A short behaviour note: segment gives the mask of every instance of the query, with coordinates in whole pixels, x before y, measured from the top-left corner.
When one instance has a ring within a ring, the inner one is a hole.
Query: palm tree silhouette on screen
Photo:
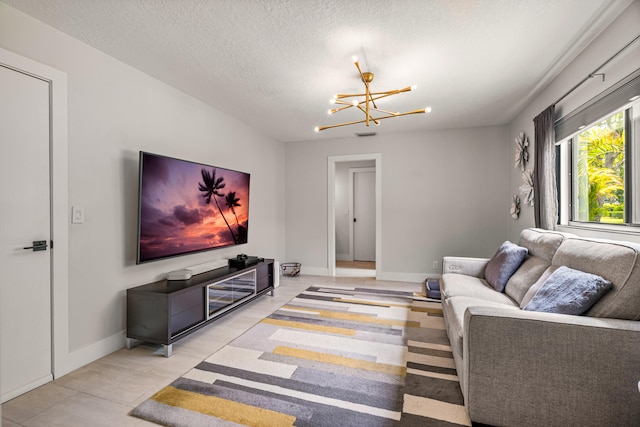
[[[224,178],[220,175],[217,179],[215,167],[211,173],[204,168],[200,171],[204,182],[198,184],[199,191],[203,193],[202,197],[205,198],[205,201],[208,205],[213,197],[213,199],[218,209],[230,232],[234,242],[236,245],[238,242],[236,236],[223,213],[217,200],[217,197],[225,197],[225,194],[219,191],[225,187]]]
[[[225,201],[227,206],[233,213],[236,220],[237,227],[237,231],[238,243],[247,243],[247,231],[246,227],[240,224],[234,207],[239,207],[242,205],[239,203],[240,199],[236,197],[236,192],[228,192],[225,198]]]
[[[242,206],[238,203],[240,199],[236,197],[236,192],[228,192],[225,198],[226,205],[232,212],[233,213],[236,220],[237,225],[239,225],[237,215],[234,208]]]

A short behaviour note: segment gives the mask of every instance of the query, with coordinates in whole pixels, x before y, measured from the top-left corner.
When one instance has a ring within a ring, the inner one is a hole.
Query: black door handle
[[[42,240],[38,241],[33,241],[33,246],[29,247],[24,247],[25,250],[31,249],[34,251],[45,251],[47,248],[47,244],[46,240]]]

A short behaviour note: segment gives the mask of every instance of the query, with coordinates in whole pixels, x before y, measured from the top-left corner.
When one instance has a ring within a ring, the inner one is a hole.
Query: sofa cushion
[[[582,314],[590,308],[611,287],[611,283],[600,276],[569,268],[561,265],[542,284],[529,303],[523,308],[524,310],[565,314],[576,315]]]
[[[511,277],[508,281],[505,287],[505,293],[517,302],[521,303],[526,293],[541,276],[550,265],[550,262],[542,258],[528,255],[520,267]]]
[[[564,265],[571,268],[598,275],[611,282],[613,287],[585,314],[589,316],[634,320],[640,320],[640,259],[638,255],[640,251],[640,245],[626,242],[577,238],[568,238],[558,249],[552,261],[552,265]]]
[[[498,292],[503,292],[505,288],[506,284],[509,279],[521,265],[528,252],[526,248],[514,244],[506,240],[498,249],[494,255],[489,261],[485,270],[485,278],[489,284],[493,286]]]
[[[565,239],[576,236],[572,234],[535,228],[523,229],[519,238],[518,245],[527,248],[529,255],[535,257],[551,262],[557,250]]]
[[[472,297],[495,302],[503,303],[511,305],[513,302],[508,296],[503,293],[498,292],[490,285],[485,280],[469,276],[457,274],[443,274],[441,281],[441,292],[444,299],[459,296]]]

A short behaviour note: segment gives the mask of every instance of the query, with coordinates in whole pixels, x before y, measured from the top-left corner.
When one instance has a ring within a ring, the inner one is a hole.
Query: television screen
[[[250,174],[246,173],[144,152],[140,152],[139,169],[139,194],[138,245],[137,264],[160,259],[247,243],[248,237],[249,195]]]

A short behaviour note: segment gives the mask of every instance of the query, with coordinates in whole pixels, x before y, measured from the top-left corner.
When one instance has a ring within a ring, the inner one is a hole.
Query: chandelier
[[[375,125],[380,125],[380,120],[414,114],[431,113],[431,107],[427,107],[422,109],[401,113],[382,109],[377,107],[376,101],[380,99],[401,93],[415,90],[417,86],[411,86],[399,89],[381,92],[371,92],[370,88],[370,84],[373,80],[375,74],[368,72],[362,72],[356,56],[353,56],[352,59],[360,75],[362,81],[365,87],[365,93],[349,94],[335,94],[329,103],[333,104],[338,106],[327,111],[329,115],[351,108],[356,108],[364,113],[365,118],[361,120],[353,121],[327,126],[319,126],[314,129],[317,132],[332,128],[364,123],[369,126],[372,121]]]

